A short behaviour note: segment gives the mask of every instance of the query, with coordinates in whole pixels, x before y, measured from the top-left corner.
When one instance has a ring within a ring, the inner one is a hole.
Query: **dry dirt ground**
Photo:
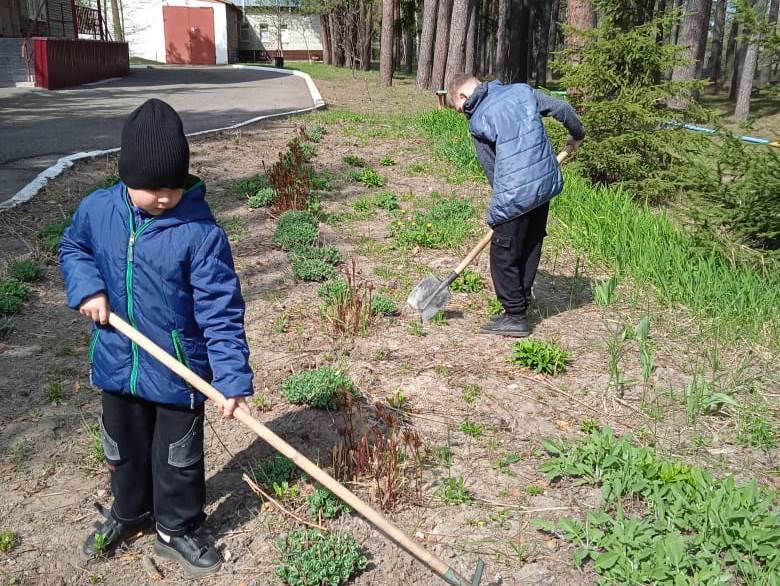
[[[465,575],[481,556],[488,564],[483,584],[593,584],[593,571],[572,568],[570,545],[539,533],[529,523],[532,519],[576,515],[600,506],[601,490],[564,483],[549,485],[537,469],[543,460],[539,438],[578,436],[582,420],[592,420],[659,445],[663,452],[747,479],[776,484],[777,452],[741,447],[733,442],[735,422],[725,418],[708,418],[694,431],[687,426],[678,399],[667,399],[663,417],[653,419],[640,409],[641,385],[630,386],[622,399],[607,391],[608,339],[621,324],[635,324],[650,311],[657,354],[656,388],[681,389],[690,378],[693,365],[705,363],[703,337],[683,312],[627,302],[606,309],[591,303],[590,281],[600,276],[598,268],[572,255],[564,241],[549,239],[537,283],[533,319],[536,338],[556,340],[573,354],[567,373],[549,379],[507,364],[511,341],[478,334],[491,295],[487,257],[483,255],[475,265],[488,289],[476,294],[456,293],[443,325],[425,325],[425,337],[409,331],[417,315],[402,303],[409,289],[431,268],[444,275],[464,250],[393,250],[388,228],[391,218],[386,212],[352,214],[351,200],[371,191],[345,181],[344,154],[361,155],[388,180],[384,189],[395,192],[404,208],[425,207],[433,190],[471,199],[481,210],[488,192],[482,184],[446,184],[425,140],[419,136],[396,137],[379,122],[351,122],[339,109],[378,114],[431,107],[432,99],[415,95],[405,83],[381,93],[371,80],[350,83],[340,78],[317,80],[331,111],[312,116],[304,123],[321,122],[328,129],[311,164],[334,175],[333,190],[324,193],[320,240],[338,247],[346,259],[354,258],[361,277],[399,301],[400,315],[374,321],[365,337],[334,339],[321,318],[315,284],[294,281],[286,255],[271,245],[275,222],[266,209],[252,210],[229,189],[231,183],[271,166],[302,120],[276,120],[237,132],[192,141],[192,170],[206,181],[211,205],[229,232],[247,306],[246,323],[257,392],[267,403],[254,414],[304,453],[327,464],[341,424],[337,413],[291,405],[278,392],[284,377],[307,367],[334,363],[343,367],[372,405],[401,390],[408,401],[409,425],[420,434],[427,453],[449,444],[454,457],[450,471],[429,457],[424,469],[421,500],[406,498],[389,517]],[[111,158],[81,163],[56,180],[28,204],[0,215],[0,263],[33,254],[46,262],[45,275],[0,347],[0,529],[18,533],[17,545],[7,554],[0,553],[0,581],[11,584],[152,584],[142,561],[150,552],[153,535],[138,536],[109,559],[82,564],[76,551],[97,517],[92,502],[111,503],[107,471],[93,460],[87,428],[99,415],[99,395],[88,383],[87,347],[89,324],[66,307],[57,259],[37,249],[36,234],[40,227],[58,220],[116,166]],[[237,423],[222,421],[209,405],[206,432],[208,519],[204,531],[213,537],[227,560],[220,574],[202,582],[217,585],[275,584],[275,540],[297,525],[289,517],[262,503],[242,480],[242,469],[273,451]],[[329,526],[349,530],[364,547],[371,563],[354,581],[356,585],[425,585],[437,583],[433,576],[356,515],[345,515]],[[726,371],[750,381],[762,380],[769,358],[748,348],[722,353]],[[474,500],[468,505],[444,505],[437,489],[447,475],[462,476]],[[186,581],[176,566],[158,560],[158,584],[177,584]],[[636,348],[627,348],[626,378],[640,380]],[[481,425],[485,433],[476,439],[457,430],[465,417]],[[503,469],[496,462],[510,451],[521,458]],[[65,392],[63,401],[50,402],[53,385]],[[370,500],[369,481],[352,487]],[[480,389],[475,401],[464,401],[464,391]],[[397,162],[392,166],[379,166],[386,155]]]

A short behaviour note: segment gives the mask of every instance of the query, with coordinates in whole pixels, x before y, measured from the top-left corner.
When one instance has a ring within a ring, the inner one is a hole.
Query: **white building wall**
[[[203,0],[135,0],[123,3],[125,24],[125,37],[129,44],[130,56],[166,63],[166,47],[162,6],[208,7],[214,11],[214,27],[216,60],[217,64],[228,64],[227,22],[226,5],[219,3],[214,3]]]
[[[312,16],[286,12],[282,12],[281,18],[274,13],[247,13],[247,20],[254,31],[253,38],[262,40],[262,47],[269,51],[275,51],[277,47],[277,23],[282,22],[282,49],[287,50],[303,50],[318,51],[322,49],[320,21],[318,15]],[[246,47],[242,41],[241,48],[249,48],[258,49],[261,47]],[[265,30],[261,29],[263,25],[267,26]]]

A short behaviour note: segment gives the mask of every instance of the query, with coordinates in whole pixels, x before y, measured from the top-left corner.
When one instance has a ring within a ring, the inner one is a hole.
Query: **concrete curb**
[[[50,180],[55,178],[73,165],[75,161],[93,158],[118,152],[121,149],[117,148],[76,153],[60,158],[57,162],[40,173],[30,182],[9,199],[0,203],[0,211],[13,208],[32,199]],[[304,113],[322,108],[326,105],[318,89],[309,75],[298,71],[268,67],[256,66],[232,65],[233,68],[276,72],[299,77],[305,81],[313,102],[313,107],[266,115],[258,116],[236,124],[224,127],[195,132],[187,134],[188,138],[237,129],[264,120]],[[151,66],[130,66],[135,69],[148,68]]]

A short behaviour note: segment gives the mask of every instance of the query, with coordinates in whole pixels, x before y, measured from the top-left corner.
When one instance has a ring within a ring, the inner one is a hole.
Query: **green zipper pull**
[[[128,244],[128,262],[134,262],[134,249],[136,236],[135,232],[131,232]]]

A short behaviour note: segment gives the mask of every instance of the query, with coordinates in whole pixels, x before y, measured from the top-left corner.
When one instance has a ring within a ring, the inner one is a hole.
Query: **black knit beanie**
[[[128,187],[137,189],[182,188],[187,180],[189,168],[189,149],[188,142],[184,134],[181,118],[171,106],[159,99],[150,99],[133,111],[126,120],[123,127],[119,160],[119,176]]]

